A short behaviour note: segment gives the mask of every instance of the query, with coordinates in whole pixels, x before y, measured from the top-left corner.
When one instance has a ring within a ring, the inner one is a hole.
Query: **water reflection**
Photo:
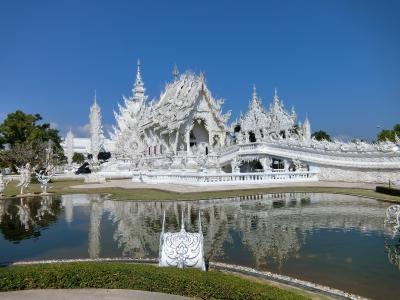
[[[392,224],[385,222],[385,237],[384,242],[385,252],[387,253],[388,259],[390,263],[398,267],[399,271],[400,269],[400,231],[397,225],[398,224]]]
[[[61,210],[60,200],[54,199],[50,196],[43,196],[38,199],[28,198],[21,198],[17,200],[13,199],[8,199],[0,200],[0,229],[5,239],[17,243],[24,239],[27,239],[33,237],[39,237],[43,229],[48,227],[52,223],[56,221]]]
[[[157,256],[159,235],[163,210],[167,210],[168,230],[179,230],[180,210],[184,209],[188,230],[197,230],[195,220],[199,209],[202,211],[205,251],[210,260],[224,256],[225,249],[239,239],[254,259],[257,267],[267,263],[266,258],[282,263],[296,254],[304,243],[307,235],[315,230],[328,229],[357,229],[366,233],[383,230],[382,213],[387,204],[371,201],[355,202],[353,197],[344,197],[340,195],[294,193],[296,194],[273,194],[194,202],[133,202],[104,200],[100,195],[62,195],[60,199],[49,196],[32,199],[27,198],[18,200],[8,199],[0,202],[0,229],[7,240],[15,242],[35,236],[39,236],[42,229],[56,221],[63,207],[65,214],[65,221],[70,224],[74,221],[74,210],[84,207],[89,209],[88,224],[88,256],[92,258],[101,257],[101,238],[102,225],[102,219],[105,215],[114,227],[113,239],[123,255],[137,258]]]
[[[204,236],[205,254],[209,260],[238,264],[285,274],[377,298],[387,292],[386,298],[399,291],[398,284],[400,277],[400,233],[384,223],[385,211],[389,204],[359,197],[328,194],[285,193],[191,202],[136,202],[107,200],[98,195],[68,195],[18,199],[0,199],[0,262],[31,259],[119,257],[148,258],[157,258],[163,211],[166,210],[168,231],[179,231],[181,210],[185,211],[186,230],[197,231],[197,216],[200,209],[202,216],[202,228]]]

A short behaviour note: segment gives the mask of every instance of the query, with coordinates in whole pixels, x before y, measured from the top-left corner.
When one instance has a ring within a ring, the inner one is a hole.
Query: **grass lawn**
[[[173,294],[192,297],[200,299],[244,299],[248,300],[255,299],[309,299],[308,297],[296,292],[282,289],[263,282],[252,280],[218,271],[203,272],[195,269],[160,268],[152,265],[125,263],[78,262],[80,263],[64,263],[15,266],[0,268],[0,291],[4,291],[51,288],[56,289],[83,288],[128,289],[143,290]]]
[[[248,189],[238,190],[213,191],[182,193],[150,188],[129,189],[119,188],[105,188],[73,189],[71,186],[83,184],[83,180],[70,180],[66,181],[55,181],[51,186],[50,192],[55,193],[62,193],[66,194],[70,193],[109,194],[111,199],[118,200],[195,200],[244,196],[268,193],[301,192],[320,193],[328,193],[352,195],[361,196],[371,198],[378,200],[396,203],[400,203],[400,197],[375,192],[374,190],[355,188],[318,187],[304,187],[298,186]],[[19,188],[16,186],[17,182],[11,182],[7,187],[5,193],[9,197],[19,193]],[[30,191],[36,193],[40,193],[40,184],[31,184]]]

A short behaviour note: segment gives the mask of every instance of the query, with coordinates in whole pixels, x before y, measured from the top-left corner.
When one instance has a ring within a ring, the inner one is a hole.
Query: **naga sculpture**
[[[163,216],[162,231],[160,237],[159,260],[159,266],[164,267],[172,266],[180,268],[186,268],[190,267],[199,268],[204,271],[206,270],[204,256],[203,236],[201,224],[201,216],[199,210],[199,226],[198,233],[192,233],[186,232],[184,222],[183,212],[182,210],[181,229],[179,232],[171,233],[173,232],[164,232],[165,228],[165,210]]]

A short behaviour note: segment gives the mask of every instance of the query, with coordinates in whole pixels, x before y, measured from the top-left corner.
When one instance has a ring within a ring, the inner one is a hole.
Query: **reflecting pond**
[[[206,257],[210,260],[242,265],[296,277],[376,299],[396,299],[400,293],[400,236],[390,228],[384,226],[385,213],[388,203],[352,196],[325,194],[289,193],[187,202],[138,202],[105,200],[101,195],[61,195],[19,199],[0,199],[0,262],[61,258],[129,257],[140,258],[157,258],[163,210],[167,212],[167,230],[176,231],[180,229],[180,215],[183,208],[187,230],[197,231],[198,211],[201,210]]]

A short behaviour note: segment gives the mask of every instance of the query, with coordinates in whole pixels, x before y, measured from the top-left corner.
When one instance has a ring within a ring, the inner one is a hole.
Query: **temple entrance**
[[[254,132],[250,131],[249,134],[249,142],[253,143],[256,142],[256,137]]]
[[[190,146],[193,151],[195,149],[200,151],[207,155],[208,153],[209,134],[206,128],[206,125],[204,121],[200,119],[195,121],[191,131],[190,132]]]
[[[243,173],[244,173],[263,172],[264,170],[262,165],[259,160],[253,160],[249,161],[244,161],[240,166],[240,172]]]
[[[280,159],[278,159],[274,158],[272,162],[271,168],[276,170],[283,169],[284,169],[284,162]]]

